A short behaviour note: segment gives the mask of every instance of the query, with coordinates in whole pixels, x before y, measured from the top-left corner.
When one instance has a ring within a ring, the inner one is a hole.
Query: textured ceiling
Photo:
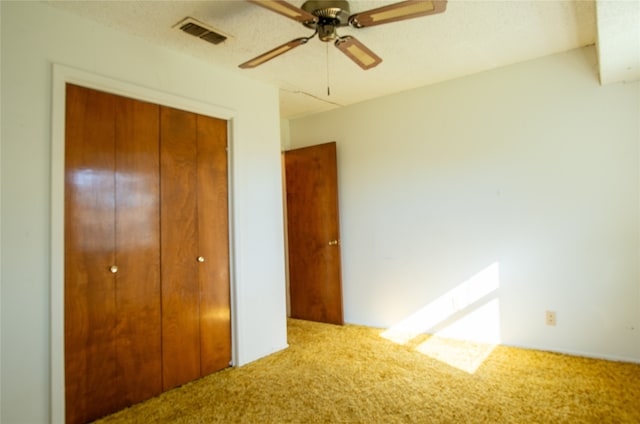
[[[281,115],[285,118],[300,116],[366,100],[388,94],[431,84],[596,43],[598,35],[601,43],[608,35],[597,32],[595,1],[525,0],[492,1],[480,0],[449,0],[446,13],[363,29],[343,28],[338,34],[355,36],[383,59],[381,65],[365,72],[329,43],[324,43],[315,38],[308,43],[255,69],[241,70],[237,65],[295,38],[309,35],[313,32],[294,21],[245,1],[175,1],[49,1],[53,6],[200,58],[235,72],[278,86],[281,91]],[[218,45],[211,45],[172,27],[187,16],[195,18],[230,36],[226,41]],[[640,48],[640,36],[631,16],[630,31],[614,35],[632,41],[611,60],[618,69],[626,68],[626,79],[639,71],[638,64],[628,62],[629,51]],[[633,0],[619,10],[606,4],[598,9],[598,14],[608,14],[610,28],[616,29],[621,17],[635,12],[640,2]],[[396,1],[376,1],[350,0],[352,13],[390,4]],[[295,6],[301,6],[302,0],[289,0]],[[331,87],[331,94],[327,96],[327,86]]]

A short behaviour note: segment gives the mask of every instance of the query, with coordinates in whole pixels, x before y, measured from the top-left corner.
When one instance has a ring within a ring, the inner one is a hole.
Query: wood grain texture
[[[165,390],[178,386],[200,377],[200,290],[198,280],[198,270],[197,185],[197,131],[195,114],[161,106],[161,158],[161,247],[162,269],[162,335],[163,357],[163,386]]]
[[[227,121],[199,115],[197,121],[198,155],[197,169],[198,175],[198,220],[199,254],[206,260],[199,264],[199,281],[201,294],[200,303],[201,357],[201,375],[206,375],[229,366],[231,358],[230,286],[229,267],[227,156]]]
[[[116,275],[117,328],[116,339],[118,372],[118,389],[121,394],[121,406],[128,406],[162,392],[161,353],[160,255],[159,130],[159,106],[130,99],[119,97],[117,101],[116,118],[116,236],[115,263],[120,267]]]
[[[296,318],[338,324],[343,324],[340,240],[338,204],[336,145],[335,142],[285,152],[285,160],[290,291],[291,317]]]
[[[108,269],[114,264],[115,197],[114,174],[114,124],[115,102],[112,96],[68,84],[66,93],[65,210],[65,374],[67,423],[85,422],[115,410],[118,404],[116,346],[115,342],[116,300],[114,277]]]

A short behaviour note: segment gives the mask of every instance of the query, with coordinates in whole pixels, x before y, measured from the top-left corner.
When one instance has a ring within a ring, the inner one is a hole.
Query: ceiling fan
[[[447,0],[415,0],[403,1],[351,15],[349,2],[345,0],[308,0],[299,8],[283,0],[249,0],[249,1],[286,17],[298,21],[315,32],[310,36],[297,38],[275,48],[252,59],[240,65],[239,68],[254,68],[299,46],[305,44],[316,35],[324,42],[333,41],[336,47],[365,71],[379,64],[383,60],[351,35],[341,36],[337,34],[337,27],[351,26],[356,29],[445,12]]]

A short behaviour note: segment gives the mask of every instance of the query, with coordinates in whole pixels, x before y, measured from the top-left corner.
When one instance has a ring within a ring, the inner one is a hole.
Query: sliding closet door
[[[67,89],[65,175],[65,373],[67,422],[87,422],[228,366],[231,358],[227,181],[226,121],[138,101],[68,84]]]
[[[228,239],[226,121],[220,120],[162,106],[161,111],[161,221],[163,340],[163,379],[166,390],[228,366],[231,356]]]
[[[115,279],[109,268],[115,264],[115,185],[114,126],[115,100],[110,96],[70,86],[67,89],[65,176],[65,358],[67,423],[84,422],[115,410],[118,404],[116,347],[115,340],[116,306]]]
[[[197,171],[196,166],[197,154],[196,119],[194,114],[170,108],[161,107],[161,235],[162,278],[163,384],[165,390],[183,384],[200,376],[200,338],[199,305],[200,291],[198,283],[198,255],[197,198]]]
[[[116,113],[116,163],[115,186],[116,213],[115,264],[119,267],[116,275],[117,331],[118,387],[123,397],[124,407],[149,398],[162,391],[161,368],[160,236],[159,149],[159,106],[124,98],[119,98]]]
[[[65,363],[66,409],[67,423],[86,422],[158,393],[161,389],[160,374],[160,331],[158,169],[158,110],[156,106],[72,85],[67,85],[65,165]]]
[[[204,261],[199,266],[199,279],[201,290],[200,316],[201,328],[201,375],[206,375],[229,366],[231,357],[230,293],[228,231],[227,137],[227,121],[199,115],[197,119],[198,147],[198,217],[199,251]]]

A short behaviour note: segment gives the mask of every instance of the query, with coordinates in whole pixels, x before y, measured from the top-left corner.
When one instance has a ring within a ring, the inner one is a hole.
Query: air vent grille
[[[219,31],[212,28],[198,21],[193,18],[187,17],[174,26],[174,27],[179,29],[188,34],[192,35],[210,43],[217,44],[224,42],[229,37],[223,34]]]
[[[228,38],[222,35],[211,31],[208,32],[200,36],[200,38],[204,40],[214,44],[218,44],[226,40]]]

